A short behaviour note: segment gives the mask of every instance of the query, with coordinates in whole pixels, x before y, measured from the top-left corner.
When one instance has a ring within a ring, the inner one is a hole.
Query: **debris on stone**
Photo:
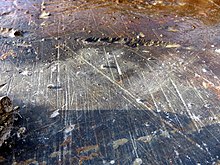
[[[62,87],[58,85],[54,84],[49,84],[48,83],[47,88],[52,89],[61,89]]]
[[[23,37],[24,32],[23,31],[11,28],[0,27],[0,36],[12,38],[19,37]]]
[[[220,49],[215,49],[215,52],[220,54]]]
[[[10,97],[4,96],[2,97],[0,97],[0,116],[1,114],[0,121],[0,148],[4,142],[10,137],[10,135],[12,128],[14,120],[13,108],[12,101],[8,98]]]
[[[120,146],[121,146],[128,142],[128,139],[124,138],[120,139],[113,141],[113,148],[116,149]]]
[[[58,116],[60,113],[59,114],[59,110],[60,109],[56,110],[50,115],[50,118],[54,118]]]
[[[174,43],[170,43],[168,44],[164,47],[169,48],[178,48],[182,46],[179,44]]]
[[[46,19],[50,17],[48,16],[52,15],[48,12],[44,11],[43,10],[39,17],[41,19]]]

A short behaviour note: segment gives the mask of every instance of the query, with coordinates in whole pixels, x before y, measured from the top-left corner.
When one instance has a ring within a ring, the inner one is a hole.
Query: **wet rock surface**
[[[0,95],[9,97],[1,97],[1,116],[1,134],[0,163],[5,164],[76,164],[90,165],[131,164],[135,165],[156,164],[218,164],[220,155],[220,129],[219,125],[220,103],[220,37],[220,4],[218,0],[137,0],[133,1],[125,0],[108,0],[45,1],[11,0],[13,1],[0,1]],[[20,107],[20,120],[13,121],[11,102]],[[12,124],[15,130],[11,132]]]

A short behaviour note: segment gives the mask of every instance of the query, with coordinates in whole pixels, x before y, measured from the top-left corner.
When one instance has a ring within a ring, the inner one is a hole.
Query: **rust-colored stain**
[[[15,58],[16,57],[16,53],[12,50],[9,50],[9,51],[0,55],[0,60],[4,60],[10,57]]]
[[[93,151],[97,152],[99,148],[99,145],[93,145],[89,146],[78,148],[76,150],[78,154],[87,152],[91,151],[95,152]]]
[[[218,97],[220,100],[220,86],[217,86],[213,83],[207,80],[205,81],[203,81],[202,84],[205,89],[208,89],[214,92]]]
[[[72,138],[71,137],[68,137],[63,141],[64,142],[59,145],[61,146],[66,146],[72,142]]]
[[[88,156],[80,156],[79,165],[83,165],[84,162],[90,160],[94,159],[94,158],[99,156],[99,154],[97,153],[92,153]]]

